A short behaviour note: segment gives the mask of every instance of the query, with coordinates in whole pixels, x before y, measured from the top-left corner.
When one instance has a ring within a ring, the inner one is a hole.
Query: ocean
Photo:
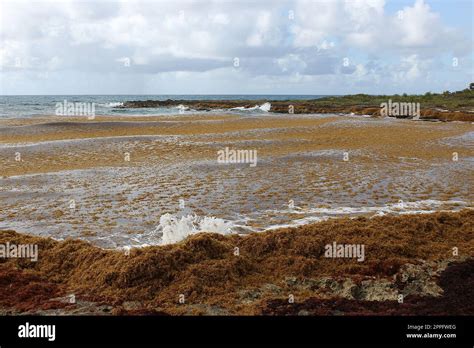
[[[94,103],[95,115],[129,115],[133,116],[148,115],[163,115],[181,113],[195,113],[195,111],[177,107],[149,108],[121,108],[122,104],[127,101],[148,100],[156,100],[161,101],[170,99],[175,100],[288,100],[305,100],[318,99],[324,97],[324,95],[23,95],[19,96],[0,96],[0,118],[18,118],[51,115],[55,115],[57,103]],[[248,110],[231,110],[231,112],[241,113],[246,111],[259,112],[268,112],[267,108],[261,106],[256,104],[256,107]]]

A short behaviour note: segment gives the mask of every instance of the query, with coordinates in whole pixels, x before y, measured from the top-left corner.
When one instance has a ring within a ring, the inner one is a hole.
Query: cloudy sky
[[[0,32],[0,94],[338,94],[361,93],[419,93],[464,89],[473,80],[473,6],[471,0],[272,0],[125,1],[40,1],[0,0],[1,25]]]

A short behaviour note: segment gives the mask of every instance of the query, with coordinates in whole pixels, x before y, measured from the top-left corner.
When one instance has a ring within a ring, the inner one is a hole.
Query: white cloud
[[[47,72],[61,71],[127,74],[135,74],[136,78],[155,80],[154,74],[178,72],[173,78],[186,79],[190,77],[181,73],[204,74],[217,82],[228,76],[229,81],[237,74],[247,81],[260,77],[276,83],[276,79],[302,83],[321,82],[314,76],[323,75],[333,76],[334,81],[350,78],[378,81],[383,74],[397,81],[402,79],[421,80],[432,66],[431,61],[442,54],[455,53],[460,60],[470,53],[469,42],[459,33],[443,24],[442,18],[424,0],[414,0],[413,5],[402,8],[403,17],[399,19],[396,13],[387,13],[385,0],[338,0],[332,1],[292,0],[270,4],[266,2],[247,2],[202,0],[181,2],[119,1],[90,2],[76,1],[45,2],[5,1],[1,5],[2,15],[0,65],[2,72],[29,73],[26,71]],[[368,55],[374,55],[383,62],[375,69],[370,67]],[[240,69],[234,69],[232,62],[234,57],[239,57],[241,64]],[[341,64],[343,57],[350,57],[351,64],[347,67]],[[288,17],[288,10],[293,11],[294,19]],[[131,65],[124,70],[127,60]]]
[[[430,63],[429,61],[421,61],[417,55],[413,53],[413,55],[402,57],[399,65],[393,69],[394,71],[394,80],[398,82],[407,82],[415,80],[422,76],[424,71],[426,73],[428,70]]]
[[[402,11],[402,18],[399,20],[395,20],[395,26],[400,36],[400,44],[407,47],[428,46],[434,43],[436,39],[444,39],[446,32],[441,23],[437,14],[431,12],[430,7],[422,0],[417,0],[413,7],[405,7]]]

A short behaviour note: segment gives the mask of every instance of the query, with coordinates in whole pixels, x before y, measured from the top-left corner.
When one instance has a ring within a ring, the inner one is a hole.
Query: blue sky
[[[24,1],[3,0],[0,4],[1,19],[0,38],[0,94],[282,94],[419,93],[464,89],[473,80],[473,5],[471,0],[394,0],[345,0],[215,1],[207,0],[185,1]]]

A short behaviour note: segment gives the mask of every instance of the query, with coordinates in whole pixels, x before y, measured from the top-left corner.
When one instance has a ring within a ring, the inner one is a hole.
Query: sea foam
[[[111,108],[123,106],[123,102],[111,102],[103,104],[103,106],[108,107],[113,107]]]
[[[169,244],[176,243],[191,235],[202,232],[209,232],[222,234],[224,235],[232,233],[233,223],[229,221],[226,221],[220,218],[205,216],[203,217],[195,215],[188,215],[180,217],[167,213],[160,217],[159,225],[157,227],[153,232],[153,234],[161,234],[161,239],[160,244]]]
[[[189,107],[186,106],[182,104],[181,104],[177,106],[176,105],[176,109],[177,109],[181,112],[183,112],[189,110]]]
[[[231,108],[231,110],[248,111],[253,111],[258,110],[266,112],[269,112],[271,108],[271,103],[267,102],[263,103],[265,104],[260,105],[256,105],[253,107],[246,108],[244,107],[237,107]]]

